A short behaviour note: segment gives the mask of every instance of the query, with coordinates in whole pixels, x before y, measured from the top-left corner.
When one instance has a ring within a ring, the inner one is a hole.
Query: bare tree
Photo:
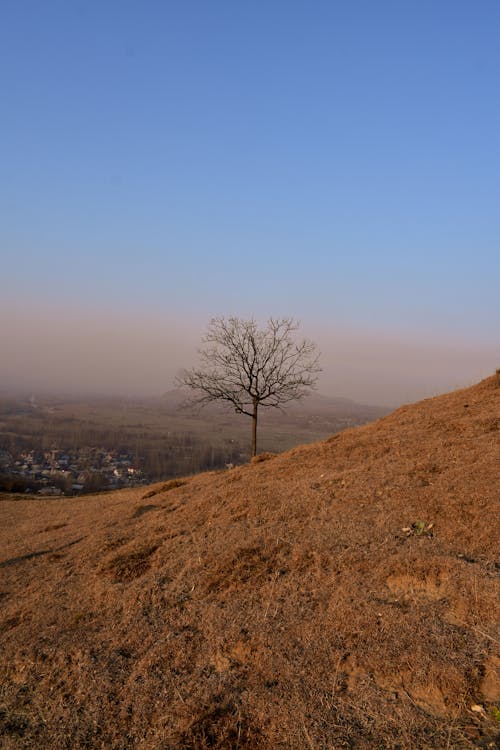
[[[308,390],[315,387],[318,374],[321,370],[315,344],[308,340],[294,341],[293,334],[300,326],[293,318],[269,319],[264,329],[259,329],[255,320],[218,317],[211,320],[203,341],[204,347],[199,350],[200,366],[184,372],[178,379],[179,384],[193,390],[195,394],[189,403],[203,405],[216,401],[229,403],[237,412],[252,417],[252,435],[251,456],[256,456],[257,440],[257,420],[259,407],[279,408],[286,403],[302,398]]]

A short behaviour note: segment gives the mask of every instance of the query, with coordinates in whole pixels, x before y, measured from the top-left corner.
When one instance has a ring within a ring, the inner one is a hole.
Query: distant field
[[[7,398],[0,399],[0,450],[12,457],[12,463],[22,461],[27,451],[36,451],[42,461],[46,452],[55,450],[77,452],[87,448],[126,452],[134,465],[148,481],[224,467],[228,463],[236,465],[249,461],[250,420],[246,417],[215,407],[197,412],[180,408],[182,397],[177,391],[156,399],[68,399],[49,397],[33,399]],[[283,412],[262,410],[259,420],[259,451],[279,453],[297,445],[323,439],[347,427],[364,424],[384,414],[386,410],[377,407],[363,406],[345,399],[331,399],[315,395]],[[4,457],[2,471],[4,475],[13,468],[5,465],[10,459]],[[90,461],[77,467],[81,471],[93,469]],[[76,462],[84,462],[79,456]]]

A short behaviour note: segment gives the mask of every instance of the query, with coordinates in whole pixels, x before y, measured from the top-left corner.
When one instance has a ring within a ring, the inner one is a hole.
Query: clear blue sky
[[[89,308],[123,321],[136,317],[166,326],[188,318],[194,330],[213,314],[299,316],[308,335],[331,330],[386,336],[452,339],[465,347],[478,340],[493,357],[499,354],[500,306],[500,5],[499,0],[350,0],[345,2],[141,0],[3,0],[0,14],[0,244],[5,310],[9,309],[11,337],[16,324],[15,306],[29,308],[34,323],[69,310],[84,320]]]

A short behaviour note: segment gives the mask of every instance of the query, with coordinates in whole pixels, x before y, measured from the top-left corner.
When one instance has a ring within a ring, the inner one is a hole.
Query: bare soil
[[[494,748],[499,746],[498,525],[500,490],[500,376],[493,376],[476,386],[401,408],[379,421],[279,455],[265,454],[249,465],[149,487],[75,499],[29,499],[4,496],[0,504],[0,748],[16,748],[180,750],[278,748],[322,750],[357,749]]]

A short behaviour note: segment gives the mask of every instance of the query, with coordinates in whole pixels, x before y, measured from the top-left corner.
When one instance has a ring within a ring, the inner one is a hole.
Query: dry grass
[[[118,555],[105,563],[102,568],[103,572],[111,574],[115,582],[129,581],[142,575],[151,567],[150,557],[158,548],[160,544],[146,545],[142,544],[140,547],[131,551]],[[138,517],[136,511],[132,517]]]
[[[242,467],[151,487],[77,499],[4,500],[0,505],[0,644],[2,653],[0,699],[0,746],[4,748],[110,748],[114,750],[297,749],[464,749],[497,747],[499,638],[497,629],[498,576],[496,520],[500,495],[500,386],[496,375],[474,387],[402,408],[379,422]]]

